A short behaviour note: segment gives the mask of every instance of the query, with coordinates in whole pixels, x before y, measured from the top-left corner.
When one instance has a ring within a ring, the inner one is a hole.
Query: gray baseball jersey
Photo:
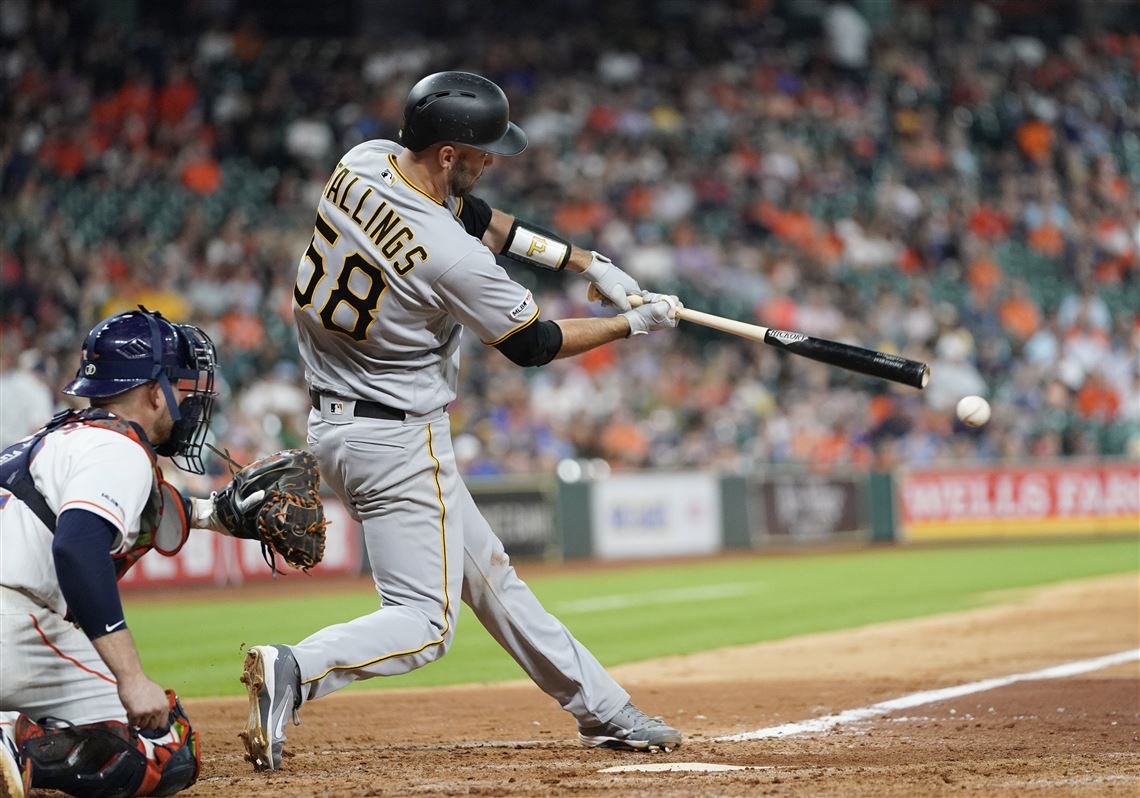
[[[512,281],[481,242],[467,233],[458,217],[462,200],[451,198],[441,204],[403,175],[395,162],[400,145],[379,139],[358,145],[346,154],[328,182],[318,206],[314,236],[299,265],[294,301],[300,352],[311,385],[324,392],[355,399],[368,399],[420,415],[445,406],[455,398],[461,331],[466,325],[486,343],[495,344],[537,319],[539,310],[528,289]]]
[[[450,645],[458,621],[459,597],[538,685],[587,726],[605,722],[623,707],[630,697],[555,617],[547,613],[513,567],[460,477],[450,439],[450,423],[444,407],[454,398],[461,327],[471,327],[485,343],[496,343],[538,319],[538,309],[528,290],[510,280],[481,242],[468,234],[457,217],[463,207],[452,198],[442,205],[411,182],[396,167],[397,145],[375,140],[352,149],[337,168],[320,201],[314,237],[300,264],[295,296],[300,347],[312,385],[323,395],[308,420],[308,444],[319,459],[322,477],[361,524],[381,607],[373,613],[319,630],[291,648],[300,667],[305,699],[319,698],[355,680],[404,673],[441,657]],[[354,412],[357,400],[375,401],[407,411],[404,420],[371,418]]]

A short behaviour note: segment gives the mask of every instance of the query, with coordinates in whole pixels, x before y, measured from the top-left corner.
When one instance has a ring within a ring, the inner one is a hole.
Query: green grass
[[[774,557],[757,556],[682,564],[633,566],[590,573],[568,573],[527,580],[542,602],[607,665],[962,609],[995,600],[991,593],[1070,579],[1140,570],[1140,546],[1135,538],[931,548],[886,548],[855,552]],[[286,580],[279,596],[244,599],[237,590],[231,599],[170,602],[157,595],[128,596],[126,612],[149,674],[160,683],[175,687],[183,697],[238,694],[242,646],[271,642],[293,643],[321,627],[374,611],[378,601],[370,590],[358,588],[290,596]],[[369,688],[423,686],[520,678],[525,675],[480,627],[472,612],[463,607],[453,648],[444,659],[416,672],[392,679],[373,679],[360,684]]]

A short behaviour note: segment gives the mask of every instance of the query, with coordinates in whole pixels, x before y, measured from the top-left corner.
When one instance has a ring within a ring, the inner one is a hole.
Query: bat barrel
[[[796,332],[768,329],[764,337],[764,342],[801,356],[860,373],[889,380],[921,389],[926,387],[930,378],[930,367],[926,364],[896,355],[832,341],[814,338]]]

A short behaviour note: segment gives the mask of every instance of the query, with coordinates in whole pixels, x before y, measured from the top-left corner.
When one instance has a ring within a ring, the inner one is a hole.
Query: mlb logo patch
[[[344,411],[344,407],[342,402],[338,401],[329,401],[329,412],[334,415],[342,415]]]
[[[518,320],[531,306],[533,298],[531,291],[527,291],[526,295],[524,298],[509,314],[512,319]]]
[[[395,176],[391,170],[386,168],[380,173],[380,177],[387,185],[392,186],[395,181]]]

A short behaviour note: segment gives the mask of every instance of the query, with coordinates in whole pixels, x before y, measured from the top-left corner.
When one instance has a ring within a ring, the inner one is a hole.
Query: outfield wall
[[[984,464],[951,468],[900,469],[892,473],[863,473],[838,469],[820,473],[791,468],[764,469],[747,476],[642,473],[610,475],[603,480],[561,484],[560,489],[573,497],[558,504],[563,556],[608,558],[686,555],[732,549],[862,542],[917,542],[1140,533],[1140,462],[1107,460],[1037,464]],[[710,539],[710,526],[719,530],[719,539]]]
[[[794,468],[764,468],[746,476],[713,474],[701,471],[612,473],[568,482],[550,476],[470,480],[469,487],[483,513],[513,558],[620,559],[706,555],[728,550],[870,542],[916,542],[1140,533],[1140,462],[1094,461],[914,469],[878,474],[836,469],[821,473]],[[152,554],[141,559],[122,581],[125,588],[155,585],[230,585],[273,578],[256,542],[196,532],[176,558]],[[333,495],[324,496],[329,525],[324,561],[305,578],[353,575],[369,571],[359,527]]]

